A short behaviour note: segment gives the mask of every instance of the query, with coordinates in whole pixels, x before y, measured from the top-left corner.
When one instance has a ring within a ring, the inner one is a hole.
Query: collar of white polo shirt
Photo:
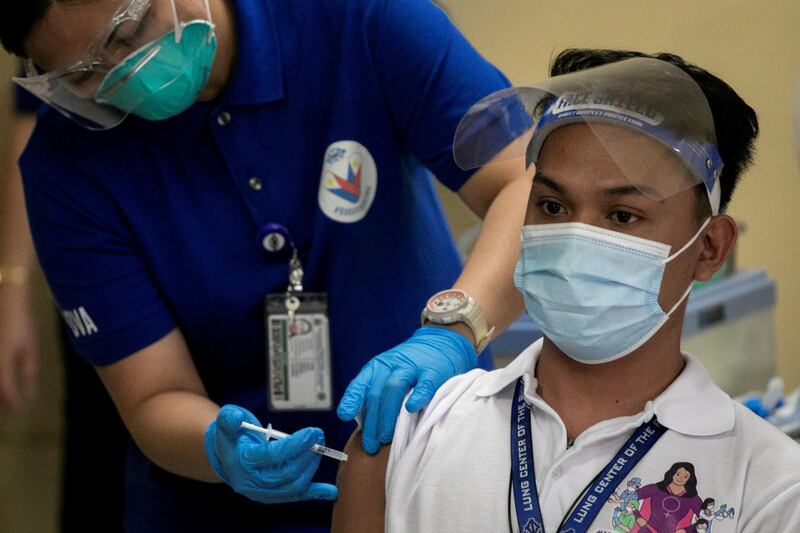
[[[680,375],[645,409],[651,408],[661,424],[676,432],[692,436],[712,436],[727,432],[733,429],[735,421],[734,401],[713,382],[701,362],[691,354],[683,353],[686,365]],[[540,353],[542,344],[541,338],[530,346],[501,371],[483,375],[484,381],[474,394],[479,397],[490,397],[513,385],[519,377],[524,375],[531,383],[526,385],[526,391],[536,390],[536,380],[530,376]],[[620,381],[610,386],[622,386]]]

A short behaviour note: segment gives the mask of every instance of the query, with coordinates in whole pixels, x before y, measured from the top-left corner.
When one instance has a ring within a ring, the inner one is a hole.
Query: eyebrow
[[[565,189],[561,186],[554,180],[542,174],[537,171],[534,176],[533,182],[540,184],[557,192],[560,194],[566,194]]]
[[[650,198],[658,198],[658,192],[652,187],[645,185],[631,185],[622,186],[609,188],[602,191],[604,195],[613,196],[622,196],[629,195],[646,196]],[[536,171],[534,178],[534,182],[553,190],[562,195],[568,195],[568,192],[558,183],[553,179]]]

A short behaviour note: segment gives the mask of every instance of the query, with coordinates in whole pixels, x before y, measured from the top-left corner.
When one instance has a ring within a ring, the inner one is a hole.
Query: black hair
[[[693,464],[688,462],[679,462],[672,465],[669,470],[665,472],[663,480],[657,483],[659,489],[665,492],[667,491],[667,486],[672,483],[675,473],[681,468],[689,472],[690,476],[683,488],[687,491],[680,497],[691,498],[697,496],[697,481]]]
[[[721,188],[720,212],[724,211],[730,200],[744,170],[753,162],[754,143],[759,131],[758,119],[755,111],[724,81],[707,71],[674,54],[666,53],[647,54],[642,52],[625,50],[589,49],[578,49],[572,48],[560,52],[553,61],[550,74],[554,76],[570,73],[635,57],[653,58],[667,62],[681,69],[695,81],[706,97],[713,119],[718,150],[724,164],[719,180]],[[704,189],[701,197],[705,197]],[[708,205],[705,201],[700,205]]]
[[[701,509],[705,509],[709,506],[708,505],[712,503],[715,504],[716,502],[714,498],[707,498],[702,502],[701,507]]]
[[[9,0],[1,3],[0,12],[0,42],[7,51],[23,58],[27,55],[24,48],[24,44],[34,27],[42,18],[54,0]]]

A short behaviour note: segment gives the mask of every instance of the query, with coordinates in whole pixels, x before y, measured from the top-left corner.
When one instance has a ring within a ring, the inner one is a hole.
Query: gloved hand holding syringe
[[[278,440],[286,438],[290,435],[275,429],[269,423],[266,428],[265,428],[243,421],[240,427],[265,434],[267,441],[274,439]],[[316,443],[311,446],[310,450],[318,454],[340,461],[347,461],[348,457],[346,453]]]

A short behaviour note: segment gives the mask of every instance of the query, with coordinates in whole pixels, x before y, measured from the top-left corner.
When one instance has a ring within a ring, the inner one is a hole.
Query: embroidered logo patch
[[[369,151],[357,141],[344,140],[335,142],[326,149],[318,194],[318,200],[320,208],[326,216],[335,221],[345,223],[354,223],[364,218],[370,209],[375,196],[377,185],[377,171],[375,163]]]

